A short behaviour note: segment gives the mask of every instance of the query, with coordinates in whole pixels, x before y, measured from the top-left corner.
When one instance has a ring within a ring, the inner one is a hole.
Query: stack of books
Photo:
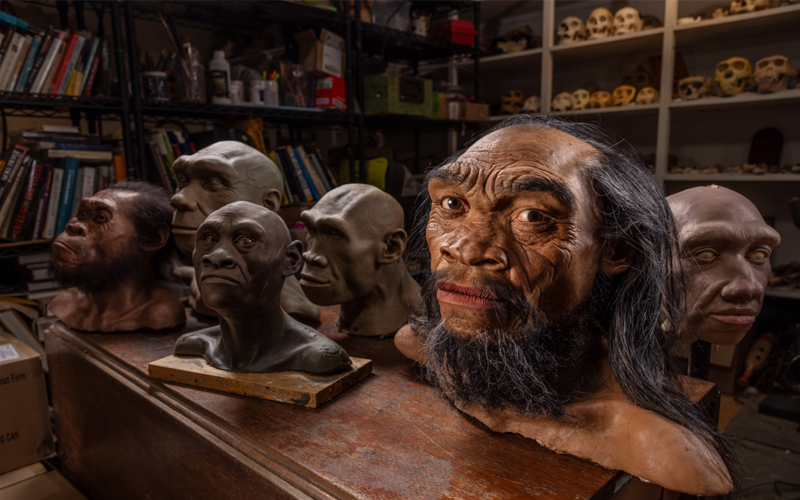
[[[110,95],[110,80],[108,76],[110,45],[108,40],[92,36],[92,32],[82,31],[71,33],[67,30],[47,29],[43,30],[30,25],[25,21],[0,10],[0,91],[76,96]]]
[[[36,128],[17,132],[12,135],[12,146],[0,154],[0,239],[15,241],[51,239],[61,232],[76,211],[81,199],[87,197],[126,177],[124,161],[114,161],[110,145],[100,143],[99,138],[89,135],[82,135],[76,127],[43,125]]]
[[[52,275],[50,271],[50,261],[51,253],[48,251],[37,253],[22,255],[17,258],[17,268],[25,279],[25,288],[24,297],[28,300],[35,301],[39,301],[43,300],[48,302],[62,291],[62,288]]]
[[[294,147],[290,146],[281,147],[267,153],[268,157],[280,168],[284,178],[284,204],[317,201],[329,191],[338,186],[330,170],[322,164],[320,155],[313,146],[301,146]]]

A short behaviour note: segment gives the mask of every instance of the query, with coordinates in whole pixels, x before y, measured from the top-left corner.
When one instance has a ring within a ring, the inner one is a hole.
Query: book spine
[[[24,186],[24,182],[27,178],[30,171],[31,157],[26,156],[6,196],[0,209],[0,235],[5,237],[12,221],[17,202]]]
[[[16,144],[11,151],[5,167],[0,175],[0,205],[2,204],[9,189],[9,185],[13,183],[14,177],[16,173],[19,169],[22,163],[24,158],[28,152],[28,148]]]
[[[45,61],[51,49],[57,34],[55,30],[50,29],[47,33],[42,41],[29,75],[23,89],[24,92],[34,92],[32,90]]]
[[[5,55],[8,50],[13,38],[17,27],[13,26],[8,27],[0,44],[0,61],[4,60]]]
[[[290,193],[293,195],[293,202],[300,202],[305,200],[305,194],[301,186],[300,182],[297,178],[292,164],[288,156],[288,152],[284,149],[278,150],[278,155],[284,172],[290,185],[291,189]]]
[[[47,209],[46,221],[42,235],[43,239],[52,239],[55,235],[56,224],[59,210],[64,172],[64,168],[54,168],[53,171],[51,184],[49,192],[50,197]]]
[[[99,52],[98,52],[91,63],[91,67],[89,71],[83,91],[83,96],[91,96],[94,84],[100,63],[101,56]]]
[[[12,74],[6,86],[6,90],[10,92],[15,90],[16,84],[20,78],[22,70],[33,42],[33,37],[30,35],[26,35],[23,40],[21,49],[18,57],[12,70]]]
[[[18,131],[11,134],[11,140],[16,143],[23,142],[47,142],[56,143],[79,144],[100,144],[99,137],[91,135],[84,135],[72,133],[46,132],[24,131]]]
[[[274,151],[270,151],[267,155],[270,159],[277,167],[280,171],[282,176],[284,187],[282,195],[283,200],[283,204],[289,204],[292,194],[284,171],[277,156]]]
[[[306,201],[312,201],[319,200],[319,196],[313,183],[309,175],[305,170],[300,160],[298,152],[296,150],[287,148],[289,151],[291,160],[303,187],[306,197]]]
[[[97,162],[112,161],[112,153],[109,151],[95,151],[75,150],[53,149],[47,149],[47,158],[52,159],[60,159],[69,156],[77,158],[81,160]]]
[[[90,45],[87,54],[83,67],[83,77],[77,90],[77,95],[83,95],[89,79],[89,75],[91,70],[94,65],[94,61],[97,53],[97,49],[100,44],[100,39],[95,37],[89,40]]]
[[[28,28],[28,23],[25,21],[4,11],[0,11],[0,20],[10,25],[20,28],[24,30]]]
[[[44,178],[40,197],[36,213],[35,222],[31,236],[32,239],[40,239],[44,232],[44,227],[46,223],[47,211],[50,198],[50,194],[53,171],[53,169],[45,165],[44,168]]]
[[[64,72],[61,76],[61,80],[59,84],[54,84],[54,93],[61,95],[65,94],[70,81],[73,75],[73,72],[85,41],[83,37],[76,34],[74,34],[75,40],[74,45],[68,53],[65,53],[65,60],[68,57],[67,63],[65,67]]]
[[[15,32],[0,65],[0,90],[6,90],[10,79],[13,79],[13,70],[23,48],[25,37],[21,34]]]
[[[309,155],[310,160],[319,174],[328,191],[332,190],[333,187],[324,168],[321,164],[314,152],[310,152]]]
[[[96,191],[96,181],[97,173],[95,167],[83,167],[84,169],[83,184],[81,192],[81,199],[88,198],[92,196]]]
[[[25,185],[23,186],[9,230],[6,234],[7,239],[14,241],[20,241],[24,239],[29,239],[33,224],[36,216],[37,198],[43,178],[43,165],[33,160]]]
[[[115,182],[120,182],[127,179],[127,174],[125,161],[125,157],[121,155],[114,155],[113,159],[115,178]]]
[[[82,151],[111,152],[112,148],[110,144],[75,143],[56,142],[45,141],[39,141],[34,149],[41,150],[59,150]]]
[[[47,93],[49,89],[45,86],[50,77],[54,73],[53,68],[56,59],[62,51],[64,44],[65,31],[57,31],[51,44],[50,49],[44,59],[35,81],[31,89],[31,93]]]
[[[41,47],[42,39],[42,35],[37,35],[32,41],[24,64],[22,68],[14,90],[17,92],[22,92],[24,91],[33,66],[35,61],[38,57],[39,49]]]
[[[58,94],[68,66],[70,62],[79,38],[77,34],[72,34],[65,41],[63,50],[53,73],[53,80],[48,93],[53,94]]]
[[[164,162],[164,159],[161,154],[161,150],[158,144],[159,140],[153,138],[147,142],[150,146],[150,150],[157,168],[162,186],[172,194],[174,193],[168,176]]]
[[[55,233],[56,235],[62,232],[72,216],[72,208],[75,189],[78,174],[79,160],[75,158],[67,157],[60,163],[64,170],[64,179],[61,192]]]
[[[320,198],[326,194],[327,190],[324,183],[318,173],[315,167],[308,156],[303,146],[299,146],[297,149],[300,158],[314,183]]]

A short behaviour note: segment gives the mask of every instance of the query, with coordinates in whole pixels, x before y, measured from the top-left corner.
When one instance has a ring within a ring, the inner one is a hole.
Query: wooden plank
[[[321,406],[368,376],[372,370],[372,361],[360,358],[351,358],[353,369],[339,374],[322,376],[299,372],[255,373],[241,373],[221,370],[211,366],[201,357],[171,355],[148,364],[149,375],[158,379],[221,391],[313,408]]]

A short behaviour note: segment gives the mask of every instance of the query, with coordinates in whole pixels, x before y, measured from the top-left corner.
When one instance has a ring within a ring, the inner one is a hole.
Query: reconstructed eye
[[[238,244],[245,245],[250,245],[255,243],[255,239],[248,236],[241,236],[236,239],[236,243]]]
[[[108,221],[108,217],[104,214],[100,213],[95,216],[94,221],[95,222],[100,224],[104,223]]]
[[[767,250],[762,249],[758,249],[752,251],[747,254],[747,259],[758,263],[761,263],[765,261],[769,258],[770,254]]]
[[[213,177],[204,181],[203,187],[207,189],[214,190],[220,189],[224,187],[224,183],[218,178]]]
[[[210,233],[201,237],[201,241],[205,243],[214,243],[218,241],[218,238],[216,234]]]
[[[700,263],[704,264],[713,262],[719,256],[715,251],[706,249],[708,250],[703,250],[695,254],[694,253],[694,258]]]
[[[445,197],[441,202],[441,206],[446,210],[463,210],[464,206],[463,202],[457,198],[453,197]]]
[[[530,222],[532,223],[545,222],[553,219],[548,216],[537,210],[531,209],[525,209],[518,215],[518,219],[524,222]]]

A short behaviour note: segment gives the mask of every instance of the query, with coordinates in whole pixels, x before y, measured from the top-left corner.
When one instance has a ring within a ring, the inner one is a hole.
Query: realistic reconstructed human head
[[[168,196],[164,190],[144,182],[124,181],[82,200],[76,214],[67,224],[64,231],[55,240],[52,247],[52,267],[56,277],[63,285],[76,287],[88,292],[98,292],[115,286],[135,273],[153,273],[155,256],[168,244],[171,213]]]
[[[274,163],[262,153],[242,143],[234,141],[222,141],[203,149],[192,155],[181,156],[172,165],[179,182],[179,188],[171,202],[175,210],[172,222],[172,230],[179,250],[183,255],[191,256],[194,245],[196,230],[210,213],[234,201],[246,201],[266,207],[273,211],[278,211],[283,197],[283,181],[280,171]]]
[[[594,125],[564,121],[545,116],[519,115],[503,122],[427,175],[428,202],[422,206],[414,234],[427,243],[432,275],[422,291],[424,310],[409,323],[425,344],[425,364],[433,380],[459,408],[479,408],[485,412],[510,411],[527,417],[563,418],[569,405],[585,401],[606,387],[619,387],[626,400],[688,430],[728,462],[732,455],[728,445],[682,391],[669,352],[678,336],[661,328],[662,318],[679,319],[679,286],[672,267],[678,244],[673,219],[658,185],[636,155]],[[726,473],[717,475],[724,489]]]
[[[280,295],[284,279],[298,271],[302,264],[302,244],[298,241],[292,241],[284,222],[277,214],[264,207],[248,202],[242,201],[232,203],[212,213],[198,228],[193,260],[199,286],[206,305],[223,315],[280,307]]]
[[[761,309],[767,282],[771,272],[770,257],[773,250],[780,242],[780,237],[776,230],[767,225],[755,205],[743,196],[729,189],[716,186],[691,188],[670,196],[668,201],[675,218],[680,236],[682,269],[687,289],[685,320],[681,329],[685,336],[723,345],[733,345],[741,341],[754,322]]]

